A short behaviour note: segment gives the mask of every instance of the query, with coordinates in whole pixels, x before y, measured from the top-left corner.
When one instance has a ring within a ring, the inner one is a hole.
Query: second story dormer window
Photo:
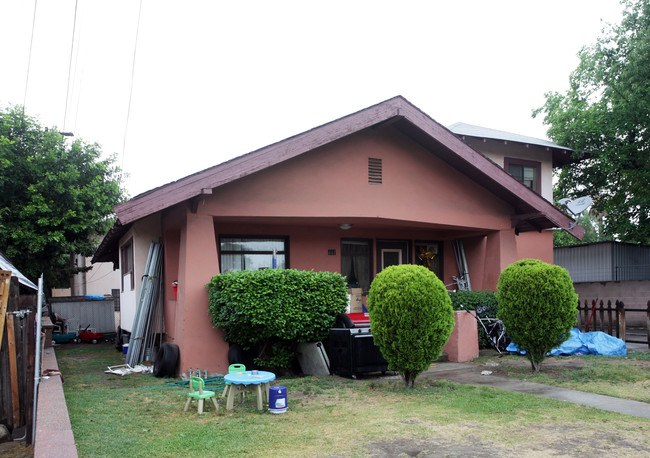
[[[538,193],[541,193],[540,179],[541,171],[541,165],[539,162],[523,160],[512,158],[505,158],[504,165],[505,170],[518,181]]]

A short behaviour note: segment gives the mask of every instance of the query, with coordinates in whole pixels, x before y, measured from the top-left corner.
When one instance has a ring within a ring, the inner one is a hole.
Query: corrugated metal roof
[[[588,244],[554,247],[554,263],[567,269],[573,281],[577,283],[584,282],[625,281],[650,279],[650,246],[646,246],[619,242],[598,242]]]
[[[448,127],[455,135],[464,135],[473,137],[488,138],[492,139],[516,142],[527,144],[537,145],[546,147],[560,149],[568,151],[573,151],[571,148],[565,147],[551,141],[517,134],[479,126],[458,122]]]
[[[38,288],[33,282],[28,279],[19,271],[13,265],[4,255],[3,253],[0,253],[0,270],[11,271],[13,276],[17,277],[19,279],[19,283],[34,290],[38,290]]]

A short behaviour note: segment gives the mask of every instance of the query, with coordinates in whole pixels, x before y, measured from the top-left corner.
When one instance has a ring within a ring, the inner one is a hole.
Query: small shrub
[[[498,310],[498,300],[495,292],[491,291],[471,291],[459,290],[448,292],[451,299],[453,310],[464,310],[463,308],[474,311],[478,317],[482,319],[489,318],[496,319]],[[480,348],[491,348],[493,345],[490,339],[482,325],[478,322],[478,335]],[[487,324],[488,330],[491,328]]]
[[[499,305],[498,318],[503,321],[508,335],[520,348],[525,351],[534,372],[538,372],[547,352],[569,338],[570,332],[576,323],[578,297],[575,292],[571,278],[564,268],[533,259],[523,259],[512,264],[502,271],[498,283],[498,297]]]
[[[241,345],[244,349],[259,348],[258,364],[268,367],[289,368],[294,358],[293,349],[296,343],[323,340],[334,323],[335,316],[346,309],[348,301],[345,279],[339,273],[304,271],[289,269],[267,269],[256,271],[241,271],[229,272],[214,276],[207,286],[209,293],[209,305],[213,326],[223,328],[225,341]]]
[[[378,274],[371,285],[367,303],[374,342],[378,345],[383,355],[389,364],[389,369],[400,372],[407,387],[413,387],[415,379],[419,373],[428,368],[431,363],[440,356],[442,348],[448,340],[454,325],[454,315],[450,300],[444,285],[435,274],[424,267],[412,265],[389,266]]]

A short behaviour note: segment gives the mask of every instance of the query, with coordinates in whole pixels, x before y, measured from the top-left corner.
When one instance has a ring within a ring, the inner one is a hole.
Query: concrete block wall
[[[628,327],[646,326],[646,312],[628,312],[627,309],[646,309],[647,303],[650,299],[650,280],[632,280],[634,281],[606,282],[593,282],[575,283],[574,286],[582,306],[586,299],[590,304],[593,299],[603,300],[604,304],[609,300],[614,304],[617,299],[624,302],[626,310],[626,322]]]

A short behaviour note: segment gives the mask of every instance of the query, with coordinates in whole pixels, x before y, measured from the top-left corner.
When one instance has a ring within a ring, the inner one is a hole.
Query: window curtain
[[[342,273],[346,278],[349,287],[357,287],[362,289],[364,293],[368,293],[370,286],[370,243],[367,241],[344,241],[342,244]]]

